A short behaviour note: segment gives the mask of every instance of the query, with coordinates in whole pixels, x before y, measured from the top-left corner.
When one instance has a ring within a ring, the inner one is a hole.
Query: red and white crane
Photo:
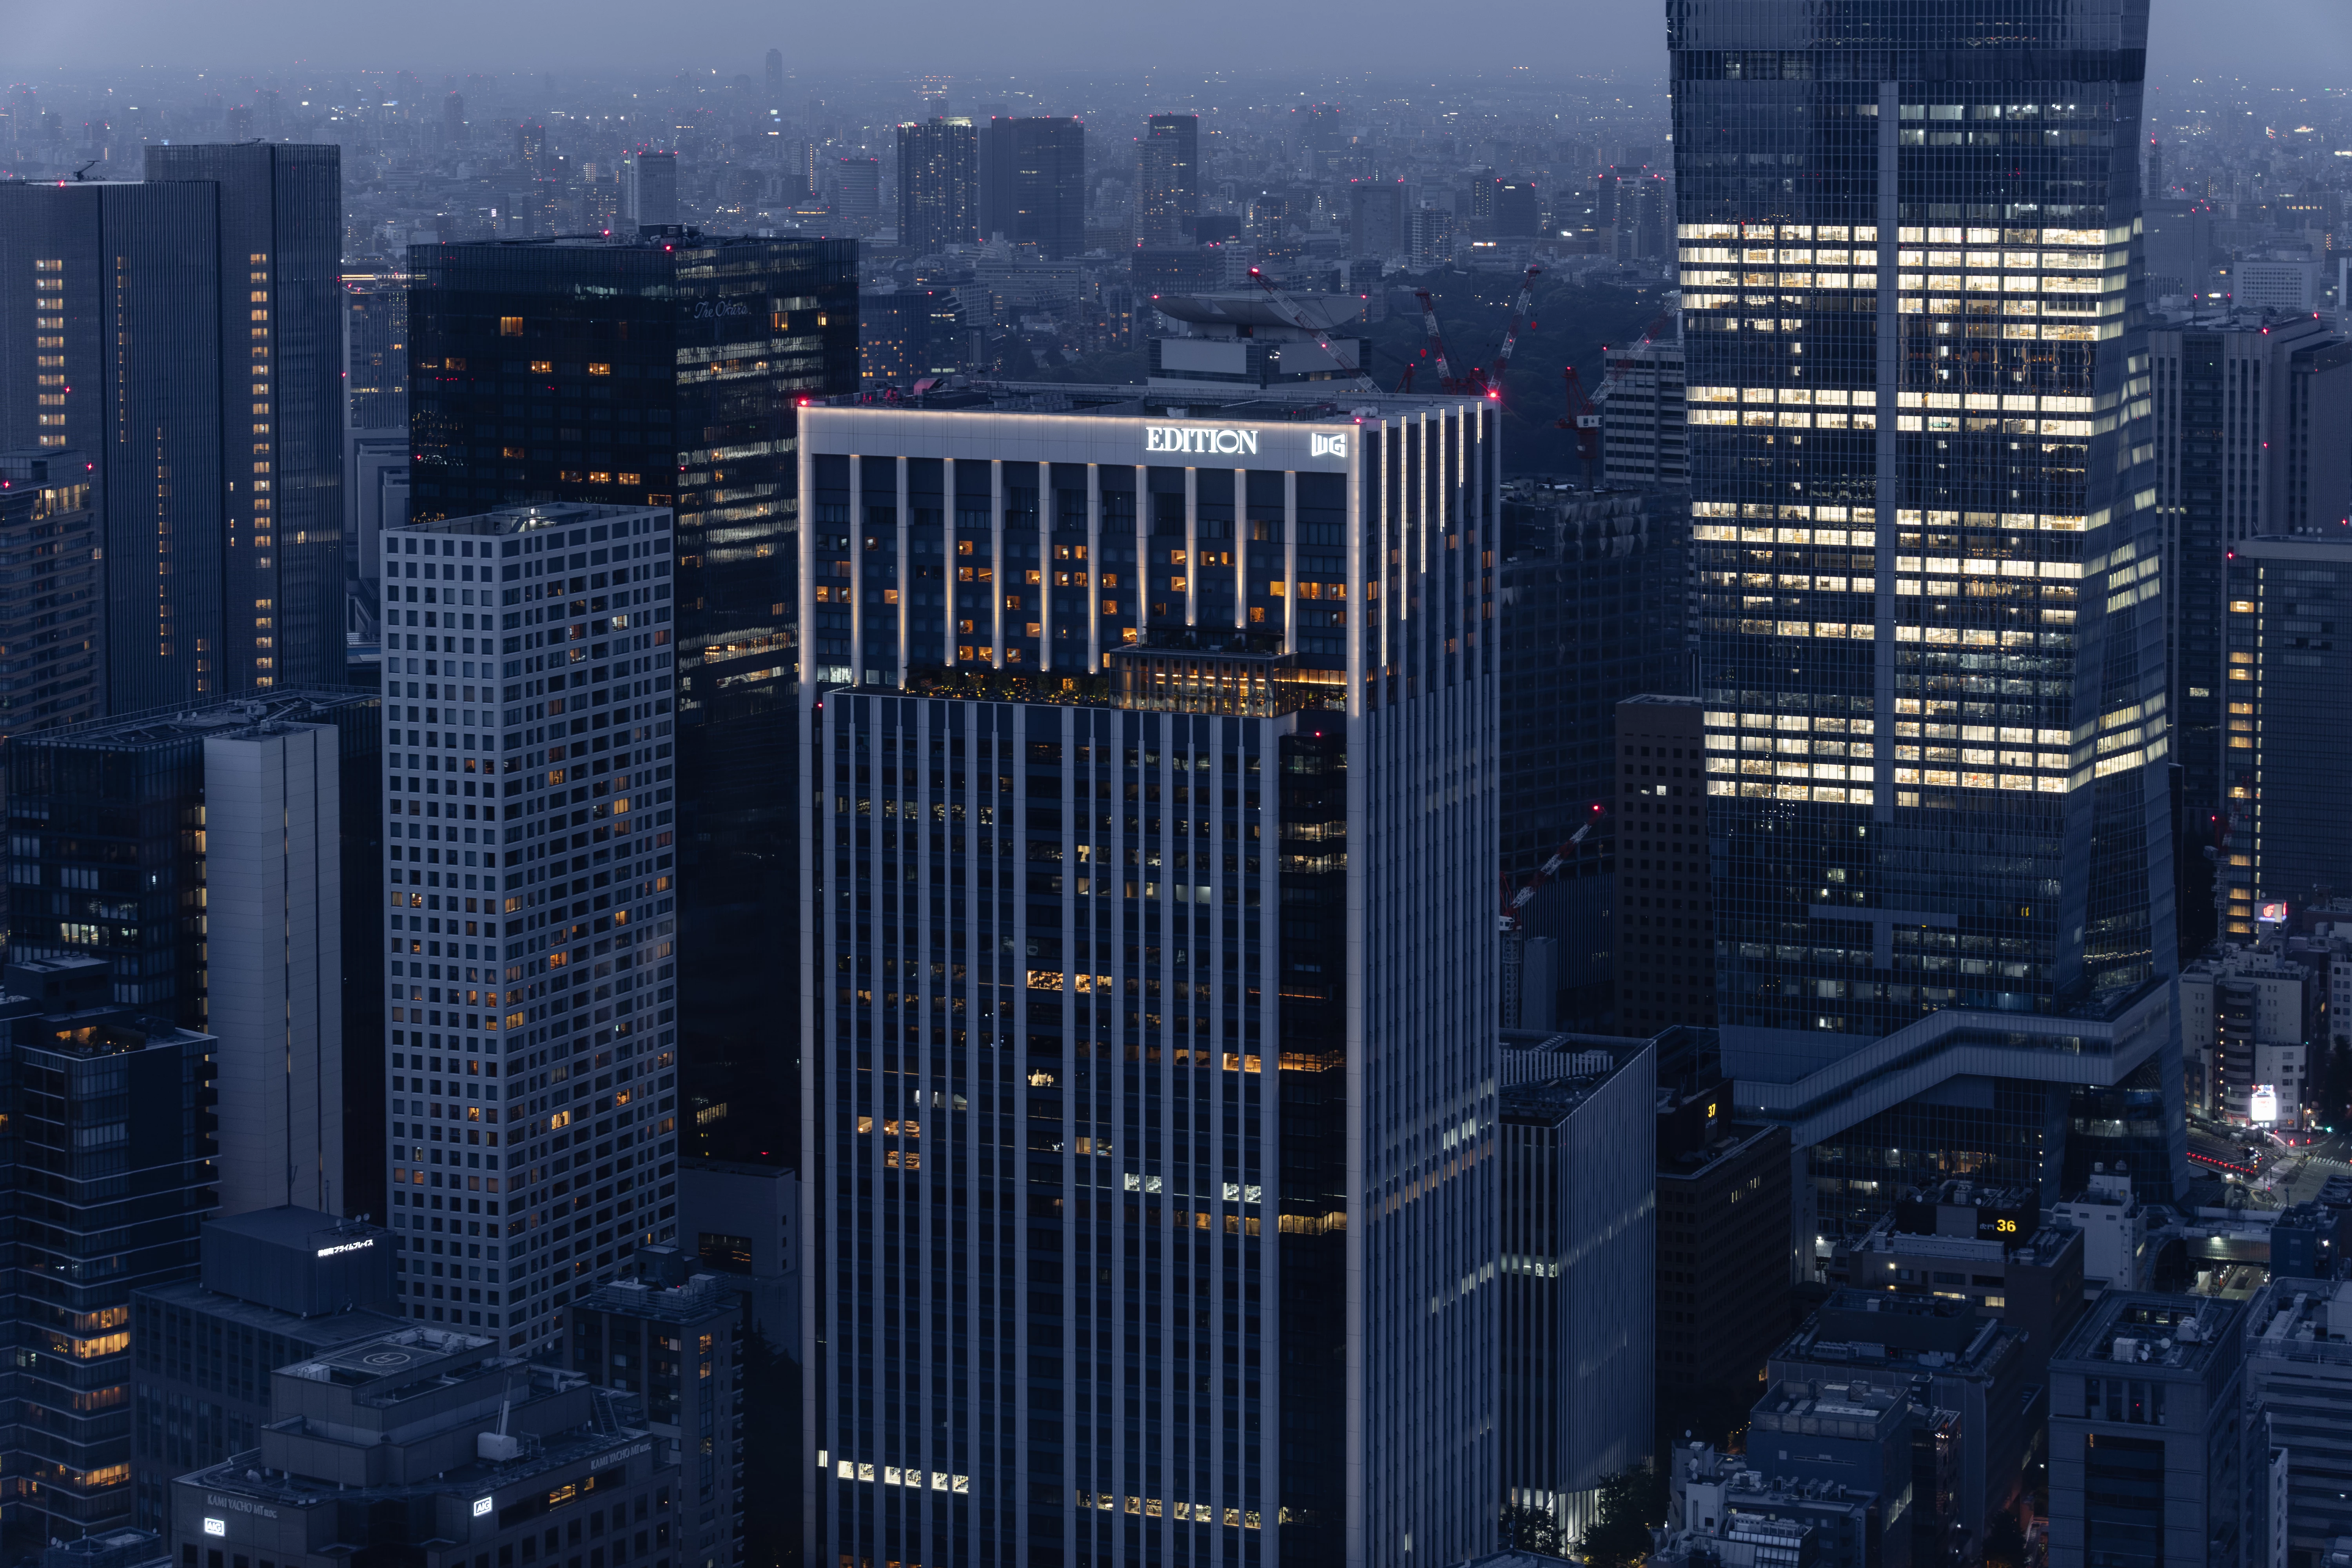
[[[1434,360],[1442,393],[1454,393],[1465,389],[1453,374],[1439,324],[1433,295],[1427,288],[1414,290],[1421,307],[1427,343],[1425,354]]]
[[[1659,334],[1673,324],[1675,312],[1670,309],[1662,311],[1650,322],[1632,352],[1638,353],[1656,340]],[[1595,404],[1604,406],[1609,396],[1614,389],[1614,374],[1607,369],[1605,358],[1603,380],[1593,395]],[[1604,343],[1602,350],[1605,356],[1609,350]]]
[[[1595,405],[1583,392],[1577,369],[1571,363],[1563,370],[1566,412],[1556,423],[1556,428],[1574,431],[1579,457],[1585,467],[1588,489],[1594,488],[1601,454],[1601,416]]]
[[[1504,879],[1501,915],[1506,926],[1515,925],[1519,915],[1550,877],[1556,873],[1591,831],[1599,826],[1606,809],[1597,802],[1591,807],[1589,819],[1549,858],[1525,885],[1514,889],[1507,877]]]
[[[1505,375],[1522,330],[1532,332],[1537,325],[1533,304],[1533,291],[1541,269],[1539,264],[1530,263],[1525,273],[1490,376],[1485,369],[1474,370],[1473,376],[1482,388],[1489,390],[1490,395],[1499,397]]]

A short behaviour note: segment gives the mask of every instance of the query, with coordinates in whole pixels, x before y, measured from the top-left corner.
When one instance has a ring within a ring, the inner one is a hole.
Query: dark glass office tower
[[[1820,1235],[1882,1210],[1901,1187],[1949,1173],[2056,1185],[2075,1087],[2118,1085],[2148,1062],[2170,1098],[2171,1160],[2134,1176],[2163,1185],[2182,1168],[2177,1033],[2167,1000],[2174,957],[2165,637],[2138,279],[2137,142],[2147,14],[2146,0],[2054,0],[2028,8],[1674,2],[1669,5],[1693,496],[1724,1057],[1744,1115],[1786,1121],[1811,1153]]]
[[[2352,343],[2317,317],[2252,315],[2154,321],[2150,327],[2158,506],[2165,515],[2170,555],[2164,599],[2170,626],[2175,767],[2180,774],[2182,880],[2205,907],[2183,910],[2183,925],[2205,936],[2250,937],[2254,931],[2254,879],[2238,860],[2257,828],[2252,779],[2231,776],[2255,740],[2237,662],[2223,669],[2228,630],[2240,626],[2242,612],[2224,608],[2246,599],[2226,579],[2235,568],[2233,551],[2257,535],[2324,535],[2352,511],[2352,466],[2344,462],[2342,439],[2352,427]],[[2211,846],[2223,853],[2223,896],[2216,904],[2202,851]],[[2352,881],[2349,869],[2324,880],[2341,886]]]
[[[217,328],[219,203],[208,185],[92,183],[53,184],[0,184],[0,447],[83,452],[98,464],[90,476],[106,552],[102,620],[108,633],[104,707],[115,710],[194,700],[223,689],[224,447]],[[118,284],[112,259],[125,261]]]
[[[5,1194],[0,1249],[6,1282],[0,1320],[13,1346],[4,1384],[7,1420],[0,1442],[10,1483],[10,1526],[37,1539],[71,1540],[123,1527],[132,1521],[131,1292],[189,1277],[197,1270],[199,1229],[215,1205],[210,1086],[215,1037],[109,1001],[107,965],[89,957],[11,962],[0,1006],[0,1194]]]
[[[148,183],[0,185],[0,448],[72,447],[92,455],[106,547],[107,706],[115,712],[193,701],[257,686],[343,682],[341,521],[342,366],[338,267],[340,205],[336,148],[255,144],[151,148]]]
[[[150,147],[145,154],[147,182],[206,184],[217,194],[217,396],[221,411],[223,500],[221,690],[344,684],[341,442],[344,410],[339,147],[256,142]]]
[[[681,874],[686,885],[681,1051],[700,1153],[782,1159],[793,1074],[789,1044],[774,1026],[795,982],[774,968],[776,932],[790,931],[797,871],[789,705],[795,672],[796,398],[855,390],[858,367],[854,240],[719,238],[688,232],[642,239],[429,246],[412,251],[412,520],[433,521],[536,500],[667,506],[676,510]]]
[[[934,118],[926,121],[901,123],[898,128],[898,243],[919,256],[948,246],[978,244],[980,238],[980,155],[977,132],[968,117]]]
[[[408,416],[406,400],[408,282],[404,275],[389,269],[374,275],[344,276],[346,311],[348,387],[348,426],[354,429],[404,429]]]
[[[1138,143],[1138,227],[1139,243],[1148,246],[1192,245],[1196,240],[1194,225],[1198,205],[1198,116],[1165,113],[1150,115],[1144,137]]]
[[[95,464],[69,447],[0,454],[0,556],[19,564],[16,586],[0,603],[0,737],[95,718],[103,702],[102,564],[97,558],[99,519],[93,500]]]
[[[1079,120],[1047,117],[994,119],[980,131],[982,237],[1001,237],[1013,245],[1034,245],[1045,258],[1062,260],[1085,252],[1085,126]]]
[[[1633,795],[1653,787],[1641,762],[1612,757],[1613,705],[1639,694],[1687,693],[1690,680],[1686,504],[1679,492],[1595,492],[1515,480],[1505,491],[1497,617],[1503,679],[1513,696],[1501,733],[1501,875],[1515,887],[1526,887],[1570,836],[1590,825],[1593,830],[1519,912],[1518,938],[1551,942],[1553,995],[1526,1000],[1512,1026],[1603,1027],[1612,1006],[1612,964],[1624,933],[1609,923],[1615,872],[1650,893],[1652,845],[1633,833]],[[1546,965],[1530,972],[1539,984]]]
[[[2274,534],[2240,540],[2227,559],[2227,670],[2221,688],[2229,717],[2222,783],[2232,821],[2226,856],[2231,940],[2242,941],[2240,909],[2261,920],[2279,902],[2294,908],[2352,891],[2352,791],[2345,775],[2341,715],[2352,660],[2352,549],[2341,526],[2328,533]]]

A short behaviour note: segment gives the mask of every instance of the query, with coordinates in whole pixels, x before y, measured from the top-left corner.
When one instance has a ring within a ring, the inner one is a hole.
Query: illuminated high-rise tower
[[[935,117],[925,121],[903,123],[898,127],[899,243],[919,255],[946,246],[977,244],[980,239],[980,161],[977,132],[971,119]]]
[[[1347,412],[1248,402],[1222,418],[1097,386],[1055,414],[982,401],[951,411],[840,405],[803,413],[801,608],[800,778],[807,780],[800,915],[805,1374],[806,1556],[965,1564],[1387,1568],[1465,1560],[1490,1546],[1496,1500],[1497,957],[1492,899],[1500,753],[1491,559],[1500,519],[1498,422],[1481,401],[1352,395]]]
[[[2059,1184],[2095,1151],[2129,1154],[2134,1176],[2160,1189],[2182,1162],[2177,1034],[2168,994],[2174,956],[2161,555],[2138,294],[2138,130],[2147,0],[2053,0],[2030,11],[1669,1],[1694,524],[1702,577],[1702,660],[1724,1058],[1744,1110],[1789,1121],[1810,1155],[1822,1231],[1883,1208],[1905,1184],[1947,1172]]]
[[[1146,245],[1193,244],[1198,199],[1198,116],[1168,113],[1150,115],[1146,134],[1138,143],[1137,211],[1139,240]]]

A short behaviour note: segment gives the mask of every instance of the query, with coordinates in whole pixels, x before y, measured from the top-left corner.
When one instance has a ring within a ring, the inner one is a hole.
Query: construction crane
[[[1661,310],[1646,328],[1631,353],[1638,353],[1655,341],[1659,334],[1673,324],[1675,312],[1671,307]],[[1607,369],[1607,363],[1604,358],[1604,379],[1594,394],[1595,403],[1604,405],[1614,389],[1615,373]],[[1609,352],[1605,343],[1601,348],[1604,355]]]
[[[1340,363],[1331,344],[1329,333],[1313,324],[1304,309],[1264,275],[1260,268],[1254,267],[1249,269],[1249,276],[1265,294],[1276,312],[1290,325],[1315,337],[1318,346],[1336,364]],[[1353,367],[1352,385],[1361,389],[1378,391],[1377,384],[1360,363]]]
[[[1438,321],[1433,295],[1427,289],[1413,290],[1421,307],[1427,342],[1425,356],[1434,358],[1441,393],[1454,393],[1468,390],[1466,384],[1457,380],[1452,371]]]
[[[1501,916],[1506,928],[1515,926],[1519,915],[1550,877],[1555,874],[1592,830],[1599,826],[1606,809],[1597,803],[1591,806],[1589,819],[1548,858],[1525,886],[1514,889],[1506,876]]]
[[[1564,367],[1565,413],[1556,423],[1556,428],[1574,431],[1579,456],[1585,468],[1588,489],[1596,488],[1597,468],[1601,456],[1601,416],[1595,404],[1584,395],[1577,369],[1571,364]]]
[[[1472,378],[1477,387],[1498,398],[1521,329],[1532,332],[1537,325],[1533,307],[1533,290],[1542,268],[1532,262],[1526,270],[1491,374],[1482,368],[1473,370]]]

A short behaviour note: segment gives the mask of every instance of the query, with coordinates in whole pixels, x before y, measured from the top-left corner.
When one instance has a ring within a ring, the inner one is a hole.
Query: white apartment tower
[[[560,1332],[569,1301],[617,1274],[636,1246],[672,1239],[676,1227],[672,520],[666,508],[532,505],[388,530],[383,534],[390,1203],[403,1303],[412,1318],[502,1337],[509,1349],[542,1346]]]

